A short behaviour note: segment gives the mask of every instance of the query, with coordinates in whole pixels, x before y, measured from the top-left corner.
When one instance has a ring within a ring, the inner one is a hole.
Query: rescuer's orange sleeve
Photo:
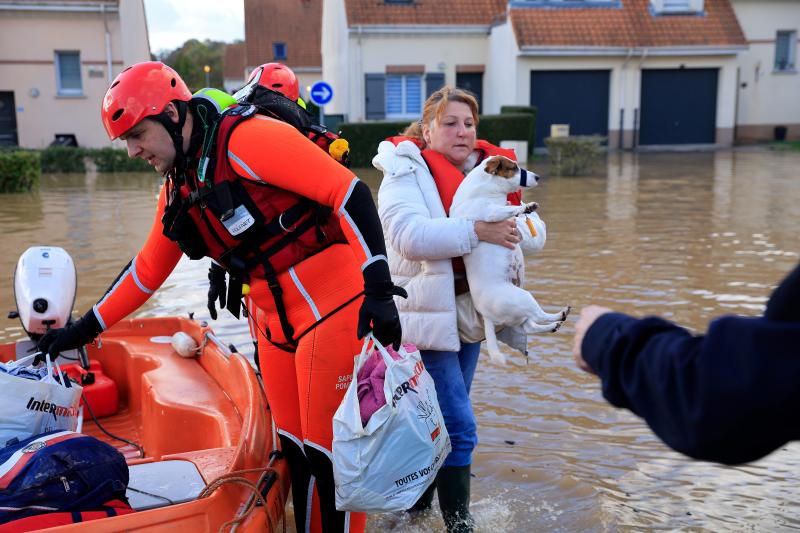
[[[104,331],[133,312],[146,302],[149,298],[163,283],[178,263],[182,253],[177,244],[163,235],[163,226],[161,220],[166,204],[166,188],[162,186],[159,196],[155,219],[144,245],[138,253],[122,271],[103,297],[94,306],[94,312]]]

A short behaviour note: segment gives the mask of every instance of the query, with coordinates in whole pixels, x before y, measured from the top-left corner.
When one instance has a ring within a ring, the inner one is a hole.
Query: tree
[[[223,88],[223,58],[226,44],[223,42],[207,40],[201,42],[196,39],[189,39],[180,48],[160,54],[158,59],[176,70],[193,92],[207,86]],[[209,81],[207,84],[204,68],[207,64],[210,68]]]

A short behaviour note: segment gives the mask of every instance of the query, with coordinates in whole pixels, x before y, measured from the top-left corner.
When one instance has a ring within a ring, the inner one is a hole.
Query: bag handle
[[[12,360],[5,363],[6,368],[12,368],[18,366],[27,366],[28,360],[32,360],[38,356],[42,355],[42,351],[38,351],[34,353],[29,355],[28,355],[16,360]]]
[[[372,332],[371,332],[366,336],[373,341],[375,347],[379,352],[383,358],[387,366],[387,367],[394,363],[395,359],[391,356],[383,345],[374,336]],[[397,351],[401,356],[405,356],[409,355],[402,344]]]

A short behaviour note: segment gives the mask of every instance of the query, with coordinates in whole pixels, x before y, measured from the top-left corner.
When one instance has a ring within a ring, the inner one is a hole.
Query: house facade
[[[108,146],[109,142],[100,120],[101,99],[114,77],[128,64],[149,60],[150,54],[143,0],[107,1],[0,1],[0,144],[32,148],[45,148],[59,136],[63,139],[73,137],[80,146],[93,147]]]
[[[275,62],[283,63],[292,69],[298,78],[301,96],[306,99],[311,86],[322,77],[322,60],[320,38],[320,29],[322,25],[323,0],[245,0],[245,40],[244,59],[245,71],[242,78],[246,79],[254,68],[264,63]]]
[[[538,107],[537,144],[549,134],[551,124],[568,124],[571,134],[599,134],[607,137],[610,148],[688,144],[728,145],[738,140],[772,138],[772,129],[779,121],[787,122],[789,137],[796,136],[797,86],[793,73],[800,3],[784,0],[516,0],[455,0],[449,3],[424,0],[325,0],[322,37],[323,78],[333,85],[335,96],[325,112],[345,115],[349,121],[417,118],[425,97],[444,83],[468,88],[479,96],[483,113],[498,113],[502,105],[534,105]],[[759,61],[770,68],[778,61],[783,69],[757,88],[741,85]],[[783,51],[777,61],[771,58],[777,45]]]
[[[800,139],[800,74],[797,69],[798,35],[800,28],[800,2],[789,0],[731,0],[749,47],[738,55],[738,95],[736,135],[737,140],[743,142],[760,141],[774,138],[776,128],[785,127],[789,139]]]

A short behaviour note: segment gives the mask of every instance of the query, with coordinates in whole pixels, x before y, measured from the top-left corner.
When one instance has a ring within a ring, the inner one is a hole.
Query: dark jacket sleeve
[[[800,436],[800,322],[778,321],[766,317],[748,318],[729,316],[713,320],[705,335],[697,336],[667,321],[652,317],[639,320],[622,314],[610,313],[599,318],[587,332],[582,345],[583,358],[601,378],[604,397],[615,406],[627,408],[644,419],[655,433],[668,445],[678,451],[695,458],[731,464],[756,460]],[[785,283],[797,278],[790,276]]]

